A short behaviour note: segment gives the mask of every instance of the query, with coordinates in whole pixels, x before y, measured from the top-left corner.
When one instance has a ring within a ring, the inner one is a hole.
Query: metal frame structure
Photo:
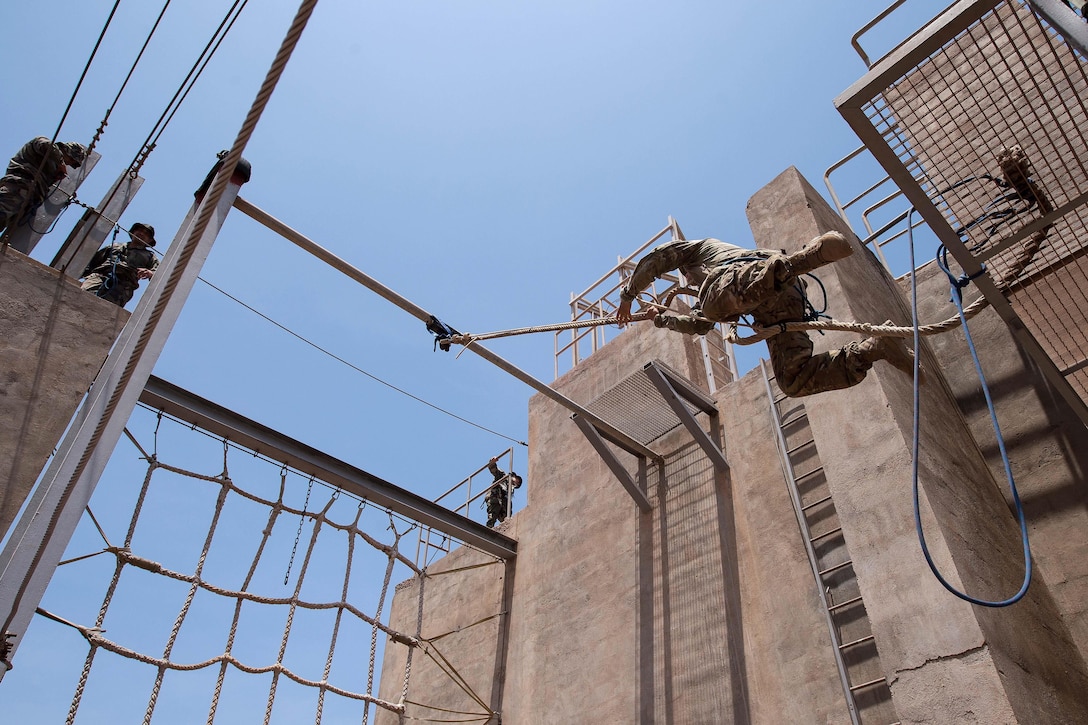
[[[961,0],[874,65],[866,75],[836,99],[835,106],[907,200],[986,298],[1036,364],[1084,423],[1088,425],[1088,407],[1065,376],[1080,368],[1073,362],[1063,373],[1038,340],[1054,336],[1046,331],[1032,333],[1011,300],[1031,282],[1079,258],[1088,184],[1084,184],[1088,159],[1084,133],[1067,120],[1086,116],[1084,101],[1064,89],[1085,87],[1084,57],[1062,43],[1062,35],[1043,23],[1023,0]],[[1029,146],[1042,185],[1053,197],[1054,211],[1035,209],[1001,229],[1006,234],[998,239],[983,238],[958,220],[975,218],[988,200],[978,195],[952,198],[947,192],[953,182],[993,162],[994,146],[1016,142]],[[1046,264],[1037,264],[1018,282],[1021,288],[1000,287],[988,272],[1006,262],[1001,257],[1034,234],[1054,227],[1046,243],[1053,250]],[[1004,49],[966,58],[981,45]],[[1083,20],[1079,20],[1078,34],[1088,33]],[[1052,9],[1068,11],[1068,19],[1077,17],[1063,6]]]
[[[227,409],[159,378],[151,376],[139,398],[140,402],[233,443],[278,461],[296,470],[342,489],[355,496],[438,530],[466,544],[503,559],[515,558],[517,549],[516,541],[433,502]]]
[[[635,378],[644,378],[653,384],[663,401],[675,416],[675,422],[663,429],[650,427],[653,437],[658,437],[682,424],[708,456],[716,469],[722,472],[729,470],[729,465],[713,435],[720,425],[715,401],[663,363],[655,360],[648,363],[638,372],[617,384],[613,390],[623,387]],[[660,465],[664,459],[656,454],[645,456],[640,450],[631,448],[599,429],[588,420],[575,413],[571,417],[605,463],[632,497],[643,513],[651,511],[652,507],[644,491],[645,474],[648,457]],[[609,441],[637,457],[639,466],[639,482],[634,478],[608,445]],[[707,414],[710,419],[710,433],[703,429],[696,419],[693,410]],[[637,415],[639,410],[645,412],[645,408],[632,408],[632,414]]]
[[[666,227],[660,230],[628,256],[619,258],[615,266],[579,294],[571,294],[571,322],[608,316],[614,314],[619,305],[618,294],[635,268],[638,258],[644,251],[671,232],[671,239],[686,239],[677,221],[670,216]],[[560,336],[566,331],[555,332],[554,341],[554,373],[557,379],[560,375],[560,360],[569,352],[571,356],[571,367],[575,366],[584,358],[582,347],[588,339],[591,354],[608,342],[610,329],[606,326],[570,330],[570,341],[561,344]],[[720,333],[708,340],[707,336],[700,336],[699,341],[710,390],[714,392],[719,386],[715,370],[723,366],[735,381],[739,376],[733,346],[725,342]],[[655,281],[651,289],[654,296],[660,298],[677,288],[684,286],[684,281],[679,275],[667,274],[659,278],[666,285],[659,291]],[[613,336],[621,334],[617,331],[611,331]]]
[[[714,441],[709,433],[700,426],[688,408],[683,404],[686,401],[708,415],[710,419],[710,431],[716,431],[719,425],[718,411],[715,402],[704,393],[662,363],[654,361],[647,364],[644,368],[646,374],[672,409],[679,420],[691,434],[710,459],[717,470],[724,472],[728,471],[729,466],[718,444]]]

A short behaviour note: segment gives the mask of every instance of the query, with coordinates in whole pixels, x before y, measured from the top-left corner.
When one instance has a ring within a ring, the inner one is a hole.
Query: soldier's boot
[[[880,360],[888,361],[892,366],[913,378],[915,356],[913,351],[908,348],[903,339],[888,337],[870,337],[861,342],[858,347],[861,359],[870,364]],[[919,383],[924,384],[926,376],[925,368],[919,365]]]
[[[786,256],[791,268],[791,272],[795,277],[807,274],[822,266],[842,259],[851,255],[854,250],[843,234],[836,231],[831,231],[814,238],[799,251]]]

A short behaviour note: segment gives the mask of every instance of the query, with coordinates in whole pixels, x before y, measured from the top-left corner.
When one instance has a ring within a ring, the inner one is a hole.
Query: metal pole
[[[32,501],[0,557],[0,617],[4,619],[0,632],[0,679],[10,667],[10,659],[36,608],[148,378],[242,184],[248,177],[248,164],[241,158],[245,147],[318,0],[303,0],[229,152],[205,195],[190,216],[191,223],[183,225],[148,288],[99,373],[85,401]]]
[[[429,322],[433,315],[379,282],[269,214],[239,196],[234,203],[235,208],[361,284],[385,299],[425,323]],[[659,455],[557,391],[485,348],[477,342],[472,342],[466,349],[478,355],[573,412],[637,455],[642,455],[657,461],[661,459]]]
[[[1028,4],[1064,37],[1068,43],[1076,49],[1083,58],[1088,58],[1088,23],[1085,18],[1078,17],[1072,9],[1059,0],[1029,0]]]
[[[78,279],[84,269],[98,249],[102,247],[113,228],[144,182],[143,178],[126,169],[121,174],[97,208],[86,210],[83,216],[49,265],[64,272],[69,276]]]

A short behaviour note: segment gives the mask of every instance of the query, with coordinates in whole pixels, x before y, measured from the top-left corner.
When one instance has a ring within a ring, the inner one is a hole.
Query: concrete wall
[[[969,331],[981,361],[1016,484],[1029,524],[1029,535],[1035,568],[1056,602],[1062,620],[1081,655],[1088,652],[1088,520],[1088,432],[992,309],[987,308],[969,322]],[[927,339],[928,345],[940,363],[942,373],[1010,508],[1013,504],[997,440],[963,327]],[[956,311],[950,299],[947,277],[932,262],[918,271],[919,317],[925,323],[956,317]],[[965,293],[968,303],[978,294],[969,288]],[[909,289],[908,280],[900,280],[905,290]]]
[[[423,636],[455,630],[457,667],[506,722],[849,723],[823,614],[781,468],[763,381],[758,370],[719,390],[716,395],[729,472],[717,472],[684,429],[676,429],[650,445],[665,458],[663,468],[650,465],[643,480],[653,511],[642,514],[556,402],[538,395],[530,401],[530,453],[527,506],[503,525],[519,542],[518,560],[507,570],[496,564],[428,579]],[[1009,608],[970,605],[942,588],[923,559],[914,528],[911,492],[912,385],[909,377],[881,362],[854,388],[803,399],[858,580],[897,717],[903,723],[1088,723],[1088,678],[1084,662],[1086,567],[1082,435],[994,319],[981,318],[983,355],[991,360],[1004,408],[1023,412],[1009,427],[1015,469],[1021,469],[1038,564],[1026,599]],[[1017,591],[1023,571],[1018,528],[996,479],[992,434],[988,439],[963,361],[962,339],[950,333],[923,346],[930,377],[922,392],[920,473],[922,521],[935,562],[952,585],[980,598],[1001,599]],[[659,358],[696,383],[704,378],[695,340],[638,324],[555,382],[558,390],[586,405],[650,360]],[[747,210],[759,246],[792,249],[843,223],[795,169],[787,170],[753,197]],[[853,256],[819,271],[837,318],[904,323],[910,318],[898,286],[869,253],[859,248]],[[409,698],[450,704],[464,697],[426,671],[411,687]],[[396,592],[393,627],[414,632],[414,582]],[[404,648],[391,644],[381,696],[398,700]],[[946,317],[933,300],[947,297],[927,271],[924,319]],[[484,558],[472,552],[454,552],[433,570],[454,570]],[[813,337],[820,351],[857,338],[849,332]],[[618,453],[634,472],[635,458]]]
[[[1037,574],[1027,597],[1014,607],[995,609],[975,607],[953,597],[938,584],[920,554],[914,528],[910,492],[912,390],[909,377],[879,362],[867,379],[848,393],[823,394],[805,402],[850,549],[899,717],[908,722],[956,722],[975,717],[980,722],[1062,723],[1088,721],[1088,684],[1082,655],[1076,650],[1046,583]],[[951,584],[980,598],[1002,599],[1017,591],[1023,570],[1018,529],[980,451],[934,361],[927,352],[931,380],[923,389],[919,463],[923,524],[935,561]],[[760,246],[791,247],[827,229],[845,229],[843,223],[808,183],[791,168],[751,199],[748,212]],[[869,253],[859,250],[854,256],[819,271],[838,318],[906,322],[906,307],[893,282]],[[818,350],[841,345],[852,336],[848,332],[817,338]]]
[[[0,537],[6,532],[62,434],[130,313],[81,290],[76,282],[53,269],[7,247],[0,250],[0,327],[0,354],[5,366],[0,381],[0,418],[3,422],[0,448]]]

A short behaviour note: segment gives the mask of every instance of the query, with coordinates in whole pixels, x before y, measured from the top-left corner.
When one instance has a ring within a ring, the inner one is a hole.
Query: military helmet
[[[148,224],[140,222],[136,222],[130,228],[130,235],[134,235],[136,231],[141,230],[145,231],[151,240],[147,242],[148,246],[154,247],[156,243],[154,227]]]
[[[71,160],[76,168],[80,167],[85,160],[87,155],[87,149],[81,144],[73,142],[57,142],[56,146],[65,158]]]

